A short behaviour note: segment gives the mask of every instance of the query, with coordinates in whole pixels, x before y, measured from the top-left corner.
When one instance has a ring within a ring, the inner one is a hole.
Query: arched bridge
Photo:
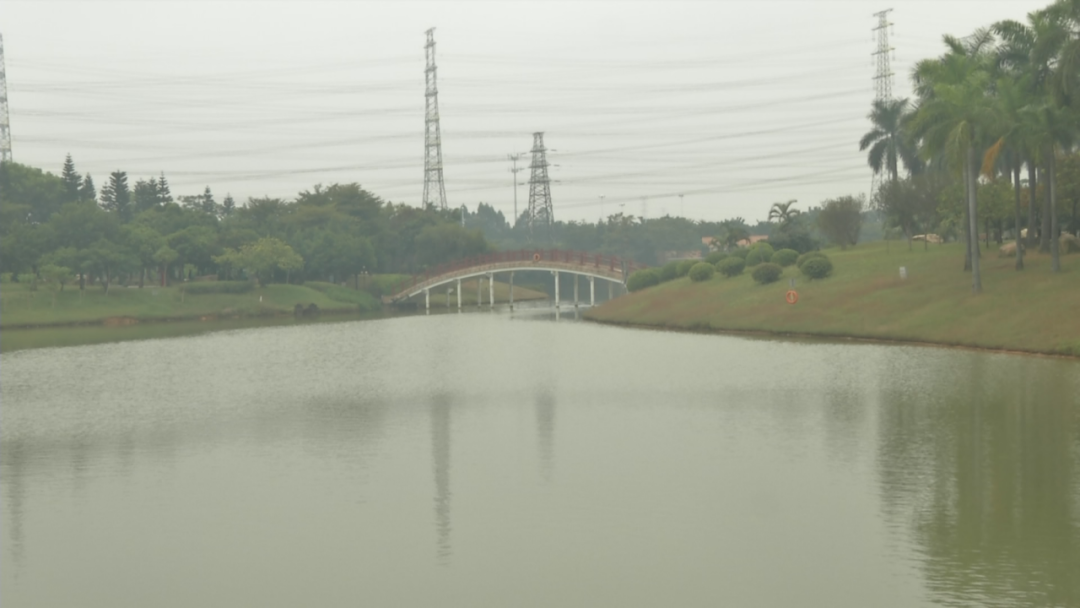
[[[430,291],[440,286],[455,283],[458,307],[461,308],[461,280],[479,277],[488,277],[489,304],[494,305],[494,274],[499,273],[509,273],[510,305],[513,306],[513,280],[515,271],[551,271],[555,276],[555,306],[559,307],[559,272],[587,277],[589,284],[590,305],[595,304],[595,279],[624,286],[627,277],[633,272],[645,266],[618,257],[574,251],[553,249],[534,249],[491,253],[450,262],[431,269],[421,275],[415,275],[410,283],[393,295],[385,298],[388,303],[396,303],[424,293],[426,309],[430,307]],[[577,281],[575,280],[575,305],[577,302]]]

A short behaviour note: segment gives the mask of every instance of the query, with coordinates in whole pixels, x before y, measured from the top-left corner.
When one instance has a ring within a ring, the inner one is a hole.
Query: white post
[[[477,307],[482,306],[482,277],[478,275],[477,280]]]
[[[558,309],[559,307],[560,301],[559,292],[560,294],[559,281],[559,271],[553,271],[555,279],[555,308]]]
[[[430,293],[429,289],[425,289],[424,291],[425,295],[425,310],[429,312],[430,306]]]
[[[450,305],[450,301],[451,287],[447,287],[446,296],[446,307],[448,311]]]
[[[456,282],[457,300],[457,306],[459,312],[462,307],[461,283],[462,281],[458,278]]]
[[[574,304],[575,310],[579,305],[579,280],[578,282],[579,275],[574,274]]]
[[[514,273],[511,270],[509,280],[509,300],[510,310],[513,311],[513,304],[514,302],[513,297]]]
[[[490,273],[488,276],[489,290],[489,305],[492,309],[494,306],[494,274]]]
[[[590,306],[593,307],[595,306],[595,277],[589,276],[590,290]]]
[[[608,290],[608,300],[614,299],[613,298],[613,283],[609,281],[607,282]]]

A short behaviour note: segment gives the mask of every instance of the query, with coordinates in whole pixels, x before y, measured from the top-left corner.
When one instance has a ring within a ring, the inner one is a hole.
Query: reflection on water
[[[4,403],[0,413],[1,581],[5,605],[383,605],[652,606],[663,605],[1080,606],[1080,364],[1071,361],[920,348],[752,340],[596,327],[547,309],[509,314],[437,315],[358,322],[275,327],[171,339],[4,353],[0,367]]]
[[[432,454],[434,465],[435,489],[435,509],[437,537],[437,554],[440,564],[447,565],[452,553],[450,535],[451,531],[450,506],[451,493],[450,486],[450,452],[451,422],[451,405],[447,396],[439,394],[431,405]]]
[[[1077,372],[1070,363],[1029,358],[973,356],[965,356],[917,385],[894,380],[883,383],[880,454],[882,490],[887,517],[902,531],[911,535],[923,557],[922,571],[937,600],[944,604],[1065,606],[1080,604],[1080,512],[1077,500],[1080,447],[1080,414],[1077,407]]]

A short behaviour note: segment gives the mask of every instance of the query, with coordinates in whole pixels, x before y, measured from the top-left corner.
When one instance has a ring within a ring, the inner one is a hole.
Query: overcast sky
[[[165,172],[175,195],[200,193],[208,184],[219,201],[229,192],[241,203],[250,196],[292,197],[318,183],[355,182],[387,200],[418,205],[423,190],[424,30],[435,26],[446,191],[450,207],[488,202],[511,216],[514,191],[507,154],[530,151],[533,133],[542,130],[549,155],[556,218],[594,220],[617,211],[653,217],[666,213],[715,220],[736,216],[764,220],[771,202],[797,199],[802,209],[834,196],[867,192],[871,175],[857,146],[873,95],[874,12],[891,7],[894,93],[909,96],[908,72],[916,60],[942,54],[942,34],[966,35],[1001,18],[1019,19],[1049,3],[1022,0],[843,2],[780,1],[614,2],[71,2],[6,0],[0,3],[14,160],[58,173],[66,153],[101,186],[112,170],[125,169],[132,181]],[[528,185],[518,186],[519,210],[527,205]]]

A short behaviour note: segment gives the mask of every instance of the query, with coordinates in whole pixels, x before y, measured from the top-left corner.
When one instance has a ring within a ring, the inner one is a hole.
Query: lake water
[[[1080,361],[916,347],[762,340],[605,327],[527,311],[422,316],[242,329],[185,337],[8,352],[0,356],[0,599],[5,607],[25,606],[589,606],[1080,606]]]

